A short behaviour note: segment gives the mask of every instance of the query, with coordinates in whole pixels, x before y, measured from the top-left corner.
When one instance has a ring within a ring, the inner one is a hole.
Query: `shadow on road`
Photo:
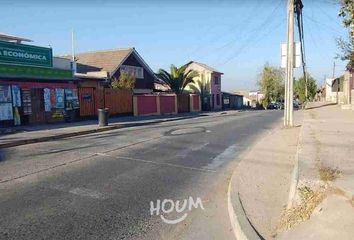
[[[317,106],[310,107],[306,107],[305,110],[316,109],[316,108],[320,108],[328,106],[338,105],[335,103],[328,103],[326,104],[325,104]]]

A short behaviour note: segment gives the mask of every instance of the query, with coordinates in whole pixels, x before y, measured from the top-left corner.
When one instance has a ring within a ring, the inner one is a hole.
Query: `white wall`
[[[53,67],[55,68],[67,70],[71,70],[71,60],[59,57],[53,57]]]

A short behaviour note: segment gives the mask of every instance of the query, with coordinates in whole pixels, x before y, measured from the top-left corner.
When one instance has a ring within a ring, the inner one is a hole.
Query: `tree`
[[[261,91],[264,96],[262,100],[262,104],[265,109],[266,109],[269,103],[273,101],[277,101],[281,99],[284,99],[284,73],[281,69],[270,66],[266,64],[263,69],[260,75],[260,79],[258,82]]]
[[[113,79],[113,80],[111,84],[112,88],[125,89],[130,89],[130,90],[134,88],[136,80],[135,76],[126,72],[121,72],[118,80],[117,78]]]
[[[348,64],[348,68],[353,68],[354,66],[354,0],[341,0],[341,8],[339,12],[339,16],[343,18],[343,23],[345,27],[349,29],[349,39],[347,40],[342,39],[344,38],[340,38],[336,41],[342,53],[338,56],[342,59],[340,60],[345,60],[349,61]]]
[[[353,37],[354,31],[354,0],[341,0],[341,7],[339,12],[339,16],[343,18],[343,23],[345,27],[350,28],[350,33]]]
[[[307,73],[307,83],[308,99],[306,99],[306,88],[305,90],[306,81],[304,76],[300,77],[299,79],[295,81],[294,88],[294,92],[301,102],[305,102],[307,100],[313,100],[316,94],[317,89],[317,85],[316,80]]]
[[[170,73],[162,69],[159,69],[157,76],[166,83],[170,86],[171,90],[177,94],[178,94],[182,93],[187,85],[194,82],[193,78],[199,75],[198,74],[198,73],[192,70],[187,70],[188,65],[184,65],[180,67],[179,68],[174,65],[171,65],[170,69]]]

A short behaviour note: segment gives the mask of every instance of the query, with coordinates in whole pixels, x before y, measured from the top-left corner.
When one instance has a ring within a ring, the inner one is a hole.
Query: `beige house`
[[[193,70],[199,73],[199,76],[194,79],[195,83],[187,85],[186,90],[192,92],[200,93],[201,94],[203,110],[221,110],[222,108],[221,78],[223,73],[205,64],[193,61],[190,61],[188,65],[187,71]]]

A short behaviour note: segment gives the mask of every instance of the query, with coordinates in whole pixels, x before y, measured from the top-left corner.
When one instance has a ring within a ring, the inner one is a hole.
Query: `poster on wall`
[[[76,109],[79,108],[79,102],[78,98],[77,91],[76,89],[65,89],[65,108],[68,110]]]
[[[73,101],[74,99],[73,104],[73,108],[75,109],[79,109],[80,107],[79,102],[78,91],[77,89],[73,89]]]
[[[24,115],[31,115],[32,113],[31,97],[31,93],[30,89],[22,89],[22,93],[23,107],[23,111]]]
[[[55,89],[50,89],[50,102],[52,107],[56,106],[55,105],[55,97],[56,99],[55,94]]]
[[[59,88],[55,89],[55,108],[61,109],[65,107],[64,100],[64,89],[60,89]]]
[[[13,111],[14,121],[14,125],[17,126],[21,125],[21,118],[20,116],[18,107],[14,107],[14,113]]]
[[[47,88],[45,88],[43,89],[44,101],[44,106],[45,112],[50,112],[51,110],[51,90]]]
[[[12,120],[13,118],[13,110],[12,103],[0,103],[0,121],[7,120]]]
[[[12,99],[11,96],[11,89],[10,85],[0,85],[0,103],[11,103]]]
[[[21,107],[21,94],[20,87],[15,85],[12,85],[12,97],[13,107]]]

